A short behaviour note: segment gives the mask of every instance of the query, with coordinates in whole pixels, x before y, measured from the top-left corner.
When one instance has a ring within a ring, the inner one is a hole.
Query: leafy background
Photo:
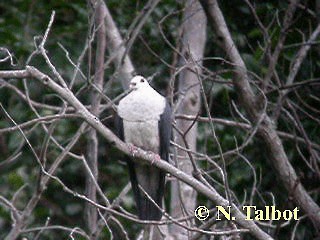
[[[58,43],[65,47],[74,61],[79,57],[87,39],[89,13],[86,1],[74,1],[58,0],[52,1],[22,0],[0,1],[0,45],[9,49],[14,55],[15,66],[11,66],[8,62],[0,63],[0,69],[19,69],[23,68],[29,56],[35,49],[35,44],[46,29],[52,9],[56,11],[56,18],[46,46],[50,58],[62,76],[69,81],[74,70]],[[130,53],[137,71],[147,77],[157,72],[153,85],[164,94],[172,71],[145,47],[144,41],[160,57],[169,64],[174,63],[174,52],[165,41],[159,30],[159,21],[168,15],[167,19],[161,26],[166,37],[174,46],[179,45],[183,6],[182,1],[167,0],[160,3],[142,30]],[[6,159],[18,149],[22,152],[21,156],[10,164],[0,167],[0,194],[9,199],[13,198],[15,192],[23,187],[15,201],[16,206],[22,208],[35,187],[39,170],[36,162],[30,150],[18,132],[7,134],[0,134],[0,162]],[[263,36],[244,0],[219,1],[232,35],[252,76],[263,76],[267,70],[266,55],[261,47],[264,43]],[[50,223],[73,227],[77,226],[85,228],[83,218],[84,203],[63,191],[57,183],[52,181],[30,218],[32,226],[43,225],[50,215]],[[257,138],[254,143],[248,145],[243,153],[254,167],[260,195],[254,201],[262,206],[273,203],[272,193],[276,198],[276,205],[283,209],[292,208],[293,205],[278,180],[274,178],[273,170],[268,160],[268,154]],[[112,148],[101,138],[99,152],[99,182],[108,198],[113,200],[128,181],[126,169],[119,159],[119,153]],[[308,14],[305,9],[299,8],[296,14],[295,20],[285,43],[286,47],[281,55],[277,68],[280,79],[284,79],[288,74],[290,63],[294,58],[304,33],[308,36],[318,23],[316,14]],[[231,85],[205,81],[204,85],[212,116],[222,118],[239,120],[235,115],[231,102],[238,99]],[[227,159],[227,169],[230,187],[240,202],[250,193],[255,175],[250,166],[240,157],[231,157]],[[267,32],[272,36],[272,44],[274,48],[281,33],[281,26],[276,22],[281,22],[287,6],[287,1],[269,1],[255,1],[257,13],[263,23],[267,25],[272,22]],[[126,35],[132,21],[143,7],[147,1],[119,1],[111,0],[106,3],[123,36]],[[19,123],[36,117],[23,100],[11,91],[0,86],[0,102],[15,121]],[[219,38],[213,33],[208,31],[205,66],[225,81],[230,81],[232,73],[224,63],[208,58],[213,56],[225,58],[224,52],[218,47]],[[67,186],[80,193],[84,193],[85,175],[81,162],[68,158],[56,173]],[[308,190],[314,192],[313,197],[319,201],[318,192],[314,189],[319,186],[319,179],[305,165],[299,156],[294,142],[284,141],[286,152]],[[236,148],[236,140],[241,143],[246,136],[243,130],[216,124],[216,131],[223,150]],[[319,48],[317,44],[309,53],[298,76],[300,80],[315,79],[319,74]],[[199,123],[198,150],[211,156],[218,155],[218,150],[210,134],[210,130],[207,124]],[[57,96],[34,81],[28,80],[31,98],[39,102],[50,104],[61,104]],[[70,138],[80,125],[80,120],[60,120],[53,135],[62,143]],[[307,86],[297,89],[298,95],[290,94],[294,102],[302,103],[297,96],[302,96],[305,102],[315,109],[319,109],[318,101],[308,97],[312,94],[319,96],[319,86],[311,88]],[[320,142],[319,123],[299,113],[308,136],[316,143]],[[0,206],[0,238],[3,238],[11,227],[10,213]],[[28,134],[29,139],[36,150],[40,150],[45,137],[43,130],[39,127]],[[312,233],[308,220],[303,220],[297,235],[301,239],[311,239]],[[111,98],[116,96],[123,91],[119,83],[113,82],[105,91]],[[53,231],[44,235],[48,239],[65,239],[69,234]],[[278,128],[284,131],[293,132],[292,126],[288,124],[285,118],[280,118]],[[121,221],[130,229],[130,237],[134,236],[140,227],[122,219]],[[286,239],[288,233],[292,231],[293,224],[277,233],[278,239]],[[34,57],[31,64],[45,71],[46,67],[41,58]],[[2,112],[0,116],[0,128],[13,125]],[[132,212],[134,207],[131,197],[126,197],[122,205]],[[59,153],[58,148],[50,147],[48,156],[53,160]],[[216,176],[216,171],[208,166],[206,162],[199,160],[199,165]],[[73,150],[78,153],[83,153],[84,138]],[[79,97],[83,103],[89,103],[86,89]],[[80,68],[85,73],[89,73],[86,57]],[[23,83],[19,80],[9,81],[23,91]],[[86,85],[85,81],[80,79],[75,86],[75,91]],[[113,71],[112,67],[106,69],[106,80],[111,79]],[[315,10],[314,1],[305,1],[305,6]],[[199,195],[199,202],[208,205],[212,204]],[[112,118],[104,121],[107,126],[113,128]],[[269,92],[268,99],[276,99],[276,93]],[[40,114],[51,114],[50,110],[41,110]],[[308,153],[305,147],[301,147],[301,151],[308,157]],[[105,111],[104,116],[112,114]],[[109,234],[105,229],[105,237]],[[203,108],[202,116],[206,115]],[[170,197],[168,190],[167,201]]]

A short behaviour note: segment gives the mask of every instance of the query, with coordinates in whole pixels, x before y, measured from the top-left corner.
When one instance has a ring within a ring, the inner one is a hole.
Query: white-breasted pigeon
[[[165,98],[152,88],[144,77],[140,76],[135,76],[130,83],[131,92],[119,102],[118,109],[118,115],[116,119],[116,127],[119,138],[129,144],[140,148],[146,151],[150,151],[158,155],[163,159],[168,161],[169,155],[169,150],[171,135],[171,109]],[[162,207],[162,201],[164,193],[165,177],[165,173],[157,168],[153,166],[127,160],[127,164],[129,169],[129,173],[139,218],[143,220],[160,220],[162,215],[160,208]],[[151,198],[158,206],[157,206],[149,199]]]

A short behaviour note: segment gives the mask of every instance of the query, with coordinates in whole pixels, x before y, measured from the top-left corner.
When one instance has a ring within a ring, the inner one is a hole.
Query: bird
[[[143,76],[137,75],[131,79],[129,87],[130,91],[119,103],[117,108],[116,123],[117,134],[120,139],[127,143],[132,151],[137,147],[156,154],[155,160],[160,158],[167,161],[169,160],[169,154],[171,134],[171,118],[172,112],[169,104],[165,97],[164,97],[151,87],[148,82]],[[150,220],[159,221],[162,216],[162,202],[164,194],[165,184],[165,172],[152,165],[147,165],[137,161],[133,161],[126,159],[127,164],[134,197],[136,204],[139,219],[144,220]]]

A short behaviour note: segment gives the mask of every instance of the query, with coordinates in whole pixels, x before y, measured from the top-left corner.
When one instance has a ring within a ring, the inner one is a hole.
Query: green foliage
[[[82,51],[87,40],[89,31],[88,20],[91,16],[86,1],[57,0],[53,1],[31,1],[13,0],[0,2],[0,47],[8,48],[13,53],[15,66],[11,66],[8,62],[0,63],[0,70],[23,68],[30,54],[36,49],[35,42],[39,43],[46,29],[52,10],[56,11],[56,17],[46,45],[50,59],[62,76],[70,83],[74,70],[59,43],[68,51],[71,59],[76,62]],[[165,42],[169,41],[175,48],[179,43],[183,6],[179,1],[161,1],[143,27],[130,52],[137,72],[147,76],[158,73],[153,84],[163,92],[166,87],[172,71],[163,61],[169,64],[174,64],[175,51]],[[276,197],[276,204],[283,207],[290,203],[288,196],[275,178],[266,147],[256,138],[239,152],[244,156],[228,155],[225,160],[230,189],[240,202],[244,199],[248,200],[255,177],[259,193],[254,200],[261,205],[272,204],[272,199],[268,193],[273,193]],[[0,134],[0,195],[12,200],[15,193],[20,190],[16,203],[17,207],[22,209],[35,189],[40,169],[32,151],[19,131]],[[219,1],[236,44],[256,86],[268,71],[268,55],[263,47],[267,44],[263,34],[245,1],[235,0],[233,1]],[[51,181],[35,211],[29,217],[30,226],[43,226],[50,216],[50,225],[78,226],[85,228],[83,212],[85,206],[84,202],[66,192],[58,182]],[[128,177],[125,165],[120,163],[119,153],[100,138],[99,155],[99,183],[108,199],[114,199],[128,182]],[[308,37],[317,24],[316,18],[307,14],[303,9],[298,9],[295,20],[287,36],[284,50],[280,55],[276,68],[280,82],[284,84],[301,43],[304,39],[303,34]],[[239,101],[232,84],[212,83],[210,79],[203,81],[211,116],[243,122],[231,103]],[[256,12],[271,38],[270,46],[273,51],[281,36],[281,26],[288,1],[269,1],[255,1]],[[131,23],[141,12],[147,1],[112,1],[106,1],[123,37],[129,37]],[[13,91],[0,86],[0,102],[14,120],[19,123],[34,119],[37,115],[29,108],[27,103]],[[55,174],[71,189],[84,195],[85,183],[85,173],[81,161],[67,158]],[[249,137],[247,133],[239,128],[215,124],[214,129],[223,151],[234,150]],[[212,136],[212,130],[207,123],[199,123],[198,150],[210,156],[221,166],[223,165],[216,140]],[[293,102],[308,109],[319,109],[319,86],[314,88],[306,86],[298,89],[289,95]],[[31,99],[42,104],[62,106],[61,98],[35,81],[26,80]],[[52,134],[64,148],[81,125],[81,119],[63,119],[57,123]],[[320,74],[319,48],[312,48],[299,71],[297,79],[301,81],[316,78]],[[301,159],[296,147],[297,142],[284,140],[285,151],[298,172],[302,172],[301,178],[314,173]],[[231,66],[219,60],[204,60],[204,65],[221,79],[230,83],[234,76]],[[33,130],[30,126],[24,132],[39,157],[46,139],[46,131],[38,124]],[[297,114],[301,117],[301,124],[311,140],[316,143],[320,142],[320,134],[319,120],[313,121],[300,110]],[[206,57],[227,58],[219,46],[219,37],[208,30]],[[0,204],[0,239],[3,239],[11,228],[11,217],[7,208]],[[86,80],[78,76],[73,91],[81,90],[78,96],[83,103],[88,104],[89,91]],[[209,173],[210,180],[214,179],[221,183],[221,174],[205,161],[199,161],[198,165]],[[61,149],[53,143],[47,150],[47,167],[61,153]],[[67,239],[69,234],[63,231],[54,230],[43,233],[43,239]],[[132,239],[140,229],[139,225],[120,218],[121,223],[128,229]],[[278,130],[295,133],[287,117],[279,118]],[[41,70],[52,75],[41,57],[35,56],[29,64],[36,66]],[[308,239],[313,234],[308,229],[310,223],[303,224],[297,235],[297,239]],[[270,87],[267,97],[272,104],[268,104],[268,111],[272,112],[278,92]],[[72,150],[79,155],[85,154],[86,140],[84,136]],[[110,97],[118,95],[122,90],[119,83],[112,83],[107,90]],[[14,125],[0,110],[0,129]],[[126,197],[121,205],[130,211],[135,211],[132,197]],[[7,81],[21,91],[25,92],[24,83],[18,79]],[[88,55],[80,66],[86,77],[89,76]],[[292,230],[291,226],[276,233],[279,240],[287,236]],[[3,168],[1,164],[6,159],[21,152],[22,153]],[[37,109],[42,116],[53,114],[55,110],[45,109]],[[309,157],[308,146],[300,145],[303,155]],[[111,78],[113,73],[112,66],[106,69],[106,79]],[[210,204],[203,196],[199,196],[199,203]],[[213,185],[221,192],[225,191],[222,186],[214,182]],[[102,237],[109,238],[109,232],[104,228]],[[313,2],[307,1],[306,6],[314,10]],[[202,107],[200,116],[208,116],[206,110]],[[31,233],[24,235],[32,239],[36,234]],[[307,190],[314,191],[314,186],[310,183]],[[239,112],[244,113],[242,108],[237,105]],[[112,128],[114,124],[107,122],[107,126]],[[312,118],[319,119],[319,112]],[[111,115],[112,111],[104,114]],[[163,37],[159,27],[163,30]]]

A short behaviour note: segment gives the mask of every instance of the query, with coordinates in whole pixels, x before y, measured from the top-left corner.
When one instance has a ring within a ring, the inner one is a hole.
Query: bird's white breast
[[[151,151],[157,153],[159,152],[159,136],[158,121],[156,120],[150,120],[143,122],[136,122],[123,120],[124,134],[125,141],[143,149],[147,151]]]
[[[148,88],[135,90],[129,94],[119,102],[118,108],[118,112],[119,116],[123,119],[123,124],[125,141],[143,149],[148,151],[159,152],[159,128],[158,126],[161,114],[163,113],[165,108],[166,102],[165,98],[162,96],[151,87],[146,87]]]
[[[123,120],[132,121],[160,120],[160,116],[163,112],[165,108],[166,102],[164,97],[162,96],[152,88],[150,87],[145,89],[141,89],[134,91],[129,94],[119,102],[118,109],[118,114]]]

